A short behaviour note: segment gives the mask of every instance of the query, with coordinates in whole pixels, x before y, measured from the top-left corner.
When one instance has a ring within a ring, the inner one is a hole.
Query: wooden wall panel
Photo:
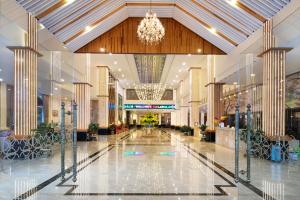
[[[162,23],[165,28],[166,32],[165,38],[157,45],[145,45],[140,42],[137,36],[137,28],[142,18],[129,18],[124,21],[110,30],[103,34],[97,38],[76,51],[76,53],[101,53],[99,48],[105,48],[106,52],[110,52],[116,54],[124,54],[131,53],[129,54],[146,53],[153,53],[157,54],[161,53],[166,54],[205,54],[203,55],[211,54],[220,55],[225,54],[223,51],[187,28],[175,20],[170,18],[160,18]],[[201,53],[198,52],[198,49],[201,49]]]

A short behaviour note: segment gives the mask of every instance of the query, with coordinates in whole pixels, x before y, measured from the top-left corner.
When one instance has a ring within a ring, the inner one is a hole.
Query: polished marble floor
[[[163,130],[157,129],[150,132],[138,130],[115,136],[101,136],[98,141],[79,143],[78,154],[78,169],[77,182],[72,182],[72,173],[67,173],[65,182],[60,180],[60,154],[58,148],[53,157],[29,161],[1,161],[0,168],[0,199],[36,199],[40,200],[99,199],[163,199],[214,199],[218,200],[229,199],[299,199],[300,191],[300,166],[298,162],[273,163],[269,161],[251,159],[252,164],[251,169],[252,176],[251,183],[247,183],[242,175],[240,183],[235,183],[233,176],[234,168],[234,151],[211,143],[200,142],[198,138],[187,136],[183,136],[179,133],[172,130]],[[72,162],[71,157],[71,146],[69,145],[66,152],[66,168],[70,167]],[[245,159],[241,150],[241,160],[240,165],[241,169],[245,168]]]

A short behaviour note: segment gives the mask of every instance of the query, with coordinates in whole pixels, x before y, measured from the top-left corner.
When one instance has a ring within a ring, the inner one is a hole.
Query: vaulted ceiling
[[[164,17],[172,18],[184,25],[200,36],[213,44],[228,54],[233,48],[241,43],[255,31],[262,26],[263,22],[273,16],[291,1],[289,0],[152,0],[152,8],[158,15],[158,17]],[[33,13],[48,30],[55,35],[58,40],[65,44],[71,51],[75,51],[104,33],[123,21],[129,17],[143,17],[149,8],[149,1],[141,0],[15,0],[29,12]]]

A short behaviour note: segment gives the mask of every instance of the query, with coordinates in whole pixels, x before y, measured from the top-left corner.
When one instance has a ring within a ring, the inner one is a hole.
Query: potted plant
[[[108,128],[111,134],[115,134],[116,132],[116,125],[114,124],[109,125],[109,128]]]
[[[203,131],[204,133],[207,127],[207,125],[205,124],[201,124],[203,125],[199,125],[201,126],[199,127],[201,131],[201,134]]]
[[[91,135],[97,134],[99,129],[99,124],[97,123],[93,123],[92,121],[89,125],[88,129],[88,133]]]
[[[193,129],[189,126],[185,126],[187,125],[183,126],[180,128],[180,131],[184,133],[184,134],[188,136],[192,136],[193,134]]]

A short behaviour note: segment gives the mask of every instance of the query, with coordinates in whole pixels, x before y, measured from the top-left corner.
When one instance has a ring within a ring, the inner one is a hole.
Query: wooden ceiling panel
[[[160,19],[165,28],[166,32],[165,38],[157,45],[146,45],[140,42],[137,36],[136,30],[138,25],[142,18],[129,18],[110,30],[100,36],[76,51],[78,53],[100,53],[100,48],[105,48],[107,52],[110,52],[116,54],[128,54],[126,53],[134,54],[139,53],[172,54],[189,54],[187,53],[196,54],[226,54],[221,50],[215,46],[173,19],[169,18],[162,18]],[[199,53],[198,48],[202,51]]]

